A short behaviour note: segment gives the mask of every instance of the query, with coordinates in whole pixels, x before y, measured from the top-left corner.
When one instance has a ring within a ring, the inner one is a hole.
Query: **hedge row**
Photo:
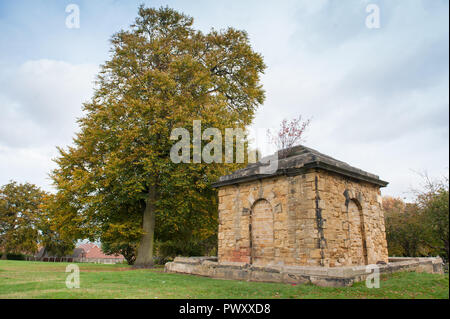
[[[27,256],[23,254],[19,254],[9,253],[7,255],[7,259],[10,260],[25,260]],[[0,259],[1,259],[4,253],[0,252]]]

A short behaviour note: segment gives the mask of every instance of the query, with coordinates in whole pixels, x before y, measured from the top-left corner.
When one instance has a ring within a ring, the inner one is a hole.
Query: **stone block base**
[[[392,257],[387,264],[380,265],[333,267],[284,266],[265,267],[261,267],[244,263],[234,262],[219,263],[215,257],[178,257],[172,262],[166,263],[165,268],[165,272],[190,274],[215,278],[224,279],[252,281],[267,282],[276,282],[292,284],[298,284],[311,283],[319,286],[334,287],[351,286],[354,282],[363,281],[372,273],[374,268],[378,269],[380,273],[390,273],[404,271],[412,271],[443,274],[443,263],[441,258],[437,257],[418,258],[400,257]]]

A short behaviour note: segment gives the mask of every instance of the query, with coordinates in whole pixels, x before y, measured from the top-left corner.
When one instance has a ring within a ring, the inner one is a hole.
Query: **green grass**
[[[164,273],[162,268],[147,270],[132,270],[128,265],[78,264],[80,268],[80,289],[68,289],[65,284],[66,276],[65,270],[67,263],[30,262],[22,261],[0,261],[0,298],[151,298],[239,298],[381,298],[449,298],[449,274],[443,275],[420,273],[398,273],[381,277],[380,288],[367,289],[364,282],[354,284],[352,287],[334,288],[319,287],[311,285],[294,285],[270,283],[246,282],[230,280],[221,280],[188,275]]]

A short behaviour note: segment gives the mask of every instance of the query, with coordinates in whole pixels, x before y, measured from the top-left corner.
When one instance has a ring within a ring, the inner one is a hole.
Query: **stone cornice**
[[[230,175],[222,176],[218,182],[211,184],[215,188],[230,185],[248,182],[261,179],[285,175],[286,176],[295,176],[303,173],[311,169],[319,169],[335,173],[355,180],[362,181],[382,187],[388,186],[388,182],[379,179],[378,176],[361,170],[322,154],[314,150],[302,146],[296,147],[294,155],[283,158],[278,161],[279,167],[274,173],[268,174],[260,173],[261,168],[265,167],[261,163],[251,164],[244,169],[237,171]]]

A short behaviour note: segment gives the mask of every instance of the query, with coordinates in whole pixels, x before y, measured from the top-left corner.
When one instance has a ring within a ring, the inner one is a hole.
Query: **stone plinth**
[[[270,267],[257,266],[239,262],[228,262],[218,263],[217,258],[207,257],[197,257],[185,258],[177,257],[174,262],[170,262],[165,265],[165,272],[176,273],[180,273],[203,276],[221,279],[243,280],[248,281],[271,282],[276,282],[292,284],[300,284],[311,283],[319,286],[334,287],[351,286],[354,282],[363,281],[377,269],[380,274],[404,271],[412,271],[443,274],[443,266],[442,259],[438,257],[420,258],[389,258],[389,262],[384,265],[331,267],[286,266]]]

